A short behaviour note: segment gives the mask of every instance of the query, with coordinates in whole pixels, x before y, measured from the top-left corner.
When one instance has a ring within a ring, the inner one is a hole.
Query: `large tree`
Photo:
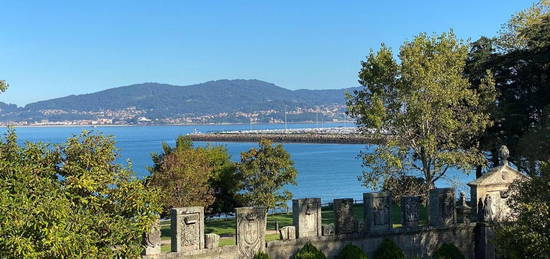
[[[516,164],[519,169],[530,174],[536,174],[538,161],[544,161],[540,155],[547,154],[543,138],[539,141],[534,140],[534,135],[543,136],[545,129],[545,120],[550,104],[550,43],[550,4],[549,0],[543,0],[532,7],[513,16],[511,20],[504,26],[505,30],[495,39],[490,39],[483,37],[473,43],[469,56],[465,72],[473,85],[477,84],[484,75],[486,70],[490,70],[494,74],[495,86],[498,93],[497,100],[492,107],[490,115],[495,124],[488,129],[480,139],[482,149],[489,152],[492,164],[499,164],[496,147],[503,144],[507,145],[511,152],[510,160]],[[532,156],[534,149],[540,150],[538,158]]]
[[[241,161],[238,167],[238,175],[242,182],[242,200],[246,206],[264,206],[268,208],[282,207],[286,207],[286,202],[292,198],[292,194],[286,190],[282,190],[285,185],[292,184],[296,184],[295,180],[297,173],[289,153],[285,150],[281,144],[273,145],[270,140],[263,139],[259,143],[259,148],[253,148],[246,152],[241,153]]]
[[[148,181],[149,186],[157,187],[161,190],[163,198],[163,215],[168,215],[171,208],[178,207],[196,206],[209,207],[214,201],[214,193],[209,183],[212,173],[213,167],[206,153],[200,149],[194,148],[192,142],[188,137],[181,136],[177,138],[175,147],[172,147],[166,143],[162,143],[163,153],[158,154],[156,153],[152,154],[153,166],[149,168],[151,175]]]
[[[13,130],[9,130],[5,139],[0,142],[0,258],[77,258],[82,257],[105,258],[138,258],[142,250],[142,234],[149,230],[158,217],[160,210],[158,193],[153,189],[146,188],[143,182],[135,177],[134,173],[127,167],[115,163],[116,154],[113,139],[85,132],[80,135],[68,139],[65,144],[52,146],[40,143],[27,143],[22,146],[18,145],[16,136]]]
[[[487,110],[488,105],[494,100],[494,88],[491,76],[488,72],[477,87],[472,87],[463,73],[468,52],[467,45],[450,32],[431,36],[422,33],[400,47],[399,62],[395,59],[391,50],[384,45],[376,52],[371,51],[366,61],[362,62],[362,68],[359,74],[359,81],[363,88],[347,96],[348,114],[355,119],[360,130],[366,134],[371,134],[386,140],[381,143],[369,146],[362,154],[363,163],[366,168],[362,177],[365,186],[379,188],[384,179],[406,175],[415,175],[423,177],[426,182],[426,189],[433,188],[435,182],[442,177],[451,168],[471,169],[475,165],[483,164],[484,158],[477,146],[476,139],[491,123]]]

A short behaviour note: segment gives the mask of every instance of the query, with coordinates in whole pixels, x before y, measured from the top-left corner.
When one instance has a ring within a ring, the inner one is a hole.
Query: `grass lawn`
[[[205,224],[205,233],[216,233],[222,237],[219,244],[220,246],[231,245],[235,245],[235,218],[227,218],[225,219],[206,219]],[[267,230],[276,230],[276,225],[278,222],[279,228],[292,225],[292,213],[282,213],[280,214],[268,215],[267,222]],[[327,224],[334,223],[334,211],[329,207],[325,208],[322,208],[322,223]],[[401,227],[401,215],[400,208],[393,204],[392,209],[392,222],[394,228]],[[170,239],[170,221],[165,221],[161,223],[161,236],[162,240]],[[353,207],[354,218],[361,223],[363,220],[363,204],[355,204]],[[427,224],[427,207],[421,207],[420,214],[421,219],[419,224],[423,225]],[[277,234],[266,234],[266,241],[279,240],[279,235]],[[170,245],[160,247],[164,253],[170,251]]]

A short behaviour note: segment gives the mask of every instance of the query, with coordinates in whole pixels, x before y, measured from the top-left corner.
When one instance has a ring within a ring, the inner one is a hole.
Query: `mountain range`
[[[354,88],[323,90],[289,90],[268,82],[257,80],[239,80],[217,80],[193,85],[183,86],[155,83],[143,83],[113,88],[89,94],[73,95],[31,103],[23,107],[10,104],[0,103],[0,121],[27,124],[80,121],[85,122],[95,121],[100,124],[128,124],[143,123],[164,124],[179,123],[260,122],[279,122],[285,114],[289,121],[311,121],[316,119],[339,120],[345,119],[345,103],[344,92],[352,92]]]

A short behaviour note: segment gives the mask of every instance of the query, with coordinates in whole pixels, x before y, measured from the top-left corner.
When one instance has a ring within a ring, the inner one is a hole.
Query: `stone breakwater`
[[[380,140],[368,136],[357,134],[329,134],[295,133],[206,133],[204,134],[189,134],[188,136],[194,141],[225,142],[257,142],[263,139],[268,139],[274,142],[281,143],[319,143],[342,144],[368,144],[379,143]]]
[[[204,133],[195,133],[187,135],[194,141],[229,142],[257,142],[263,139],[268,139],[274,142],[285,143],[321,143],[344,144],[374,144],[379,143],[379,140],[371,136],[360,134],[356,127],[340,127],[336,128],[309,128],[287,129],[263,130],[226,131],[222,132]]]

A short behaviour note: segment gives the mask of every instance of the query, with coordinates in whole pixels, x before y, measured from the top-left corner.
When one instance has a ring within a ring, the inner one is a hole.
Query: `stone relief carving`
[[[241,258],[252,258],[257,252],[262,250],[265,240],[264,236],[265,234],[265,209],[261,208],[237,208],[237,244]]]

